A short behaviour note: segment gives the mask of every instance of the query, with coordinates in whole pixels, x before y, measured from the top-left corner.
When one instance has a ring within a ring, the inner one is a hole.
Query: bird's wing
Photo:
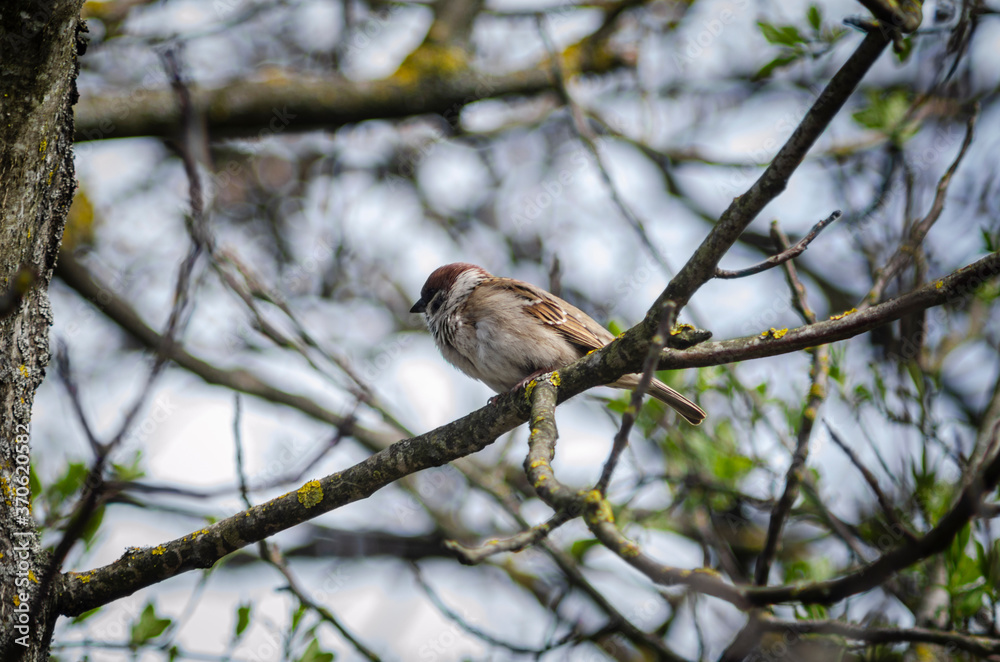
[[[525,300],[527,312],[559,332],[571,343],[588,351],[602,347],[612,340],[612,335],[579,309],[551,294],[522,282],[511,279],[503,279],[505,288]]]

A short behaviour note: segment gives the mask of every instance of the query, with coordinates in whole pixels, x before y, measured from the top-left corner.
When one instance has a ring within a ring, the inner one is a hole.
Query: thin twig
[[[355,636],[327,609],[312,600],[300,586],[280,555],[281,554],[266,541],[261,541],[262,557],[280,571],[288,583],[288,589],[303,605],[317,613],[321,619],[331,625],[365,658],[373,662],[378,662],[382,659],[373,651],[364,644]]]
[[[922,643],[933,644],[950,649],[956,648],[990,660],[1000,652],[1000,640],[991,637],[971,635],[955,632],[915,627],[911,628],[871,627],[859,624],[829,620],[801,620],[789,621],[774,619],[762,619],[757,626],[768,632],[783,633],[787,636],[821,634],[842,637],[871,644],[884,643]]]
[[[662,253],[652,242],[642,222],[621,197],[611,178],[602,158],[596,142],[596,136],[588,125],[585,114],[569,93],[559,53],[555,48],[545,24],[546,18],[541,12],[536,17],[536,25],[544,45],[549,54],[552,74],[557,92],[569,111],[572,119],[571,124],[580,140],[593,157],[601,177],[615,205],[628,223],[636,233],[643,245],[668,277],[673,274],[673,270]]]
[[[784,490],[771,515],[764,547],[757,559],[754,576],[754,584],[766,585],[783,529],[793,505],[798,496],[809,452],[809,443],[819,407],[826,398],[829,373],[829,349],[825,344],[811,350],[813,355],[810,373],[811,385],[802,412],[802,416],[797,435],[796,446],[786,477]],[[794,305],[806,323],[816,323],[816,316],[809,307],[804,286],[799,279],[793,263],[785,262],[784,268]],[[775,220],[770,230],[777,249],[784,251],[788,249],[788,240]]]
[[[46,600],[54,579],[73,545],[83,533],[84,529],[103,497],[104,485],[103,472],[108,458],[120,444],[148,399],[154,384],[161,373],[166,361],[165,352],[158,352],[140,394],[126,413],[117,433],[107,443],[101,444],[88,429],[88,438],[97,455],[89,471],[81,498],[76,505],[72,516],[39,582],[38,595],[43,597],[32,604],[31,619],[37,618],[37,611]],[[194,241],[178,272],[174,300],[165,330],[161,337],[163,346],[172,345],[189,300],[191,276],[201,249],[198,241]],[[201,225],[203,213],[201,186],[196,169],[189,168],[186,159],[185,167],[188,172],[191,201],[191,222],[188,226]],[[179,85],[180,76],[176,69],[176,62],[167,58],[168,73],[172,70]],[[84,419],[78,398],[72,398],[82,422]],[[189,127],[189,112],[185,117],[185,133]],[[64,362],[68,373],[68,359]]]
[[[417,583],[423,590],[433,605],[446,617],[464,631],[481,640],[493,646],[504,648],[513,653],[525,655],[539,655],[564,645],[569,641],[580,636],[579,632],[572,630],[558,640],[540,648],[527,648],[498,638],[469,623],[464,617],[445,604],[424,578],[420,566],[412,561],[410,565]]]
[[[860,460],[856,454],[846,443],[835,430],[828,420],[823,421],[833,441],[842,451],[861,474],[876,497],[881,508],[890,523],[901,531],[911,541],[917,538],[915,534],[899,520],[890,500],[880,487],[877,478]]]
[[[780,265],[799,256],[818,235],[825,228],[840,218],[842,214],[841,210],[836,210],[831,215],[817,223],[808,234],[793,245],[765,260],[753,266],[738,270],[728,270],[716,268],[715,278],[724,279],[734,279],[754,275]]]
[[[642,401],[651,384],[657,367],[660,354],[665,346],[674,321],[676,308],[671,301],[661,311],[661,318],[656,332],[651,339],[646,359],[644,363],[639,383],[631,395],[630,404],[623,414],[620,428],[614,439],[612,448],[595,488],[602,497],[606,496],[608,486],[621,454],[628,445],[628,437],[642,405]]]
[[[502,539],[494,539],[476,547],[467,547],[453,540],[445,541],[444,546],[455,554],[462,563],[472,565],[477,564],[494,555],[505,552],[518,552],[544,539],[554,530],[572,518],[568,512],[557,512],[546,521],[510,537]]]
[[[240,393],[234,395],[234,412],[233,427],[235,451],[235,458],[239,487],[239,492],[244,503],[248,509],[254,507],[248,496],[247,480],[244,469],[242,445],[241,422],[241,402]]]
[[[73,374],[67,346],[63,339],[57,337],[55,354],[57,373],[60,381],[66,390],[75,413],[91,448],[96,458],[107,455],[108,450],[105,444],[98,440],[90,425],[80,400],[79,389]]]
[[[858,308],[863,309],[879,302],[886,286],[909,262],[933,225],[941,216],[951,181],[973,140],[975,128],[979,113],[978,102],[966,123],[966,132],[961,146],[955,158],[938,182],[934,199],[928,212],[923,219],[913,225],[907,237],[884,266],[876,272],[875,279],[871,289]]]

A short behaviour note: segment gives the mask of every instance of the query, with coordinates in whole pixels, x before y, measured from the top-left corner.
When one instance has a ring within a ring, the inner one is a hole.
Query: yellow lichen
[[[157,545],[159,546],[153,548],[150,552],[154,555],[162,555],[165,553],[166,549],[163,545]]]
[[[761,339],[779,339],[786,335],[789,329],[785,328],[780,330],[772,327],[770,329],[761,333],[760,336]]]
[[[405,85],[416,85],[430,78],[443,78],[452,76],[468,68],[468,61],[466,53],[462,48],[425,42],[408,56],[404,60],[391,78],[395,82]]]
[[[940,289],[944,286],[944,282],[941,280],[939,280],[935,282],[935,287],[936,289]]]
[[[553,385],[557,387],[561,385],[561,378],[558,371],[553,371],[550,377],[550,381]]]
[[[28,371],[25,365],[21,364],[18,369],[22,376],[26,378],[30,376]]]
[[[831,316],[829,320],[839,320],[858,311],[855,309],[857,308],[853,308],[849,310],[837,315]]]
[[[620,555],[624,558],[634,558],[640,555],[640,550],[635,543],[629,542],[621,548]]]
[[[722,574],[710,568],[701,567],[693,570],[691,574],[698,574],[705,575],[720,579],[722,578]]]
[[[323,491],[320,483],[317,479],[306,483],[297,491],[297,496],[300,503],[307,509],[313,507],[318,504],[323,500]]]

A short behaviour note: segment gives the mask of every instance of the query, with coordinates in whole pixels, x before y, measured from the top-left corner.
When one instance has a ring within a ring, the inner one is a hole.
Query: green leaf
[[[334,659],[334,655],[331,653],[322,651],[319,647],[318,641],[314,638],[310,643],[303,655],[299,658],[299,662],[330,662]]]
[[[907,115],[911,106],[911,102],[908,92],[902,90],[872,91],[868,96],[868,106],[852,114],[853,119],[861,126],[884,133],[898,143],[904,142],[915,134],[917,126],[912,122],[907,120]]]
[[[145,607],[139,619],[132,625],[130,645],[134,648],[140,646],[157,637],[172,623],[171,619],[156,616],[153,604],[150,601]]]
[[[88,473],[88,468],[82,463],[74,462],[69,464],[64,475],[50,485],[49,491],[49,495],[55,498],[54,505],[66,500],[77,492],[81,488]]]
[[[96,508],[86,523],[81,534],[81,538],[84,542],[86,547],[89,549],[102,522],[105,512],[105,506],[102,504]]]
[[[773,44],[787,46],[792,46],[806,42],[806,40],[801,34],[795,26],[777,26],[761,21],[757,21],[763,35],[768,42]]]
[[[981,586],[966,592],[963,592],[952,601],[953,607],[957,617],[961,619],[969,618],[975,616],[984,605],[984,599],[985,591]]]
[[[627,327],[622,327],[616,320],[612,320],[608,322],[608,329],[613,335],[617,336],[627,330]]]
[[[34,462],[32,463],[30,469],[29,482],[32,500],[36,499],[42,492],[42,487],[41,482],[35,470]]]
[[[987,227],[983,226],[981,229],[981,234],[983,239],[984,249],[985,251],[990,253],[998,251],[997,242],[997,238],[991,233]]]
[[[293,614],[291,626],[291,633],[294,633],[297,629],[303,616],[304,616],[307,611],[307,608],[305,604],[300,603],[294,614]]]
[[[629,406],[629,402],[625,399],[619,398],[607,401],[607,406],[610,410],[615,412],[619,414],[623,414]]]
[[[82,622],[97,613],[101,608],[100,606],[87,611],[86,611],[71,619],[71,623],[76,624]]]
[[[898,41],[894,47],[894,54],[900,62],[905,62],[910,56],[913,50],[913,40],[911,36],[907,36]]]
[[[757,81],[763,80],[771,76],[774,70],[787,65],[801,58],[802,53],[790,53],[792,54],[782,55],[775,58],[766,64],[752,76],[751,81]]]
[[[822,22],[822,15],[821,10],[817,5],[812,4],[807,11],[807,19],[811,28],[815,31],[819,33]]]
[[[131,460],[128,464],[124,464],[112,463],[111,467],[114,480],[125,482],[133,481],[144,477],[145,473],[141,466],[142,455],[142,451],[136,451]]]
[[[249,625],[250,617],[250,611],[251,607],[249,603],[240,605],[237,611],[237,619],[234,632],[235,638],[239,638]]]
[[[581,563],[587,551],[600,543],[595,539],[581,539],[583,540],[578,540],[573,543],[570,548],[570,554],[579,562]]]
[[[750,458],[740,455],[721,455],[717,457],[713,467],[713,471],[716,477],[728,483],[742,477],[753,468],[753,462]]]

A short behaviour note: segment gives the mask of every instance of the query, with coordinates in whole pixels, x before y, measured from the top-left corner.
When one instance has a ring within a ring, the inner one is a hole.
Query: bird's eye
[[[428,312],[433,315],[437,312],[443,302],[443,298],[438,291],[431,298],[428,304]]]

